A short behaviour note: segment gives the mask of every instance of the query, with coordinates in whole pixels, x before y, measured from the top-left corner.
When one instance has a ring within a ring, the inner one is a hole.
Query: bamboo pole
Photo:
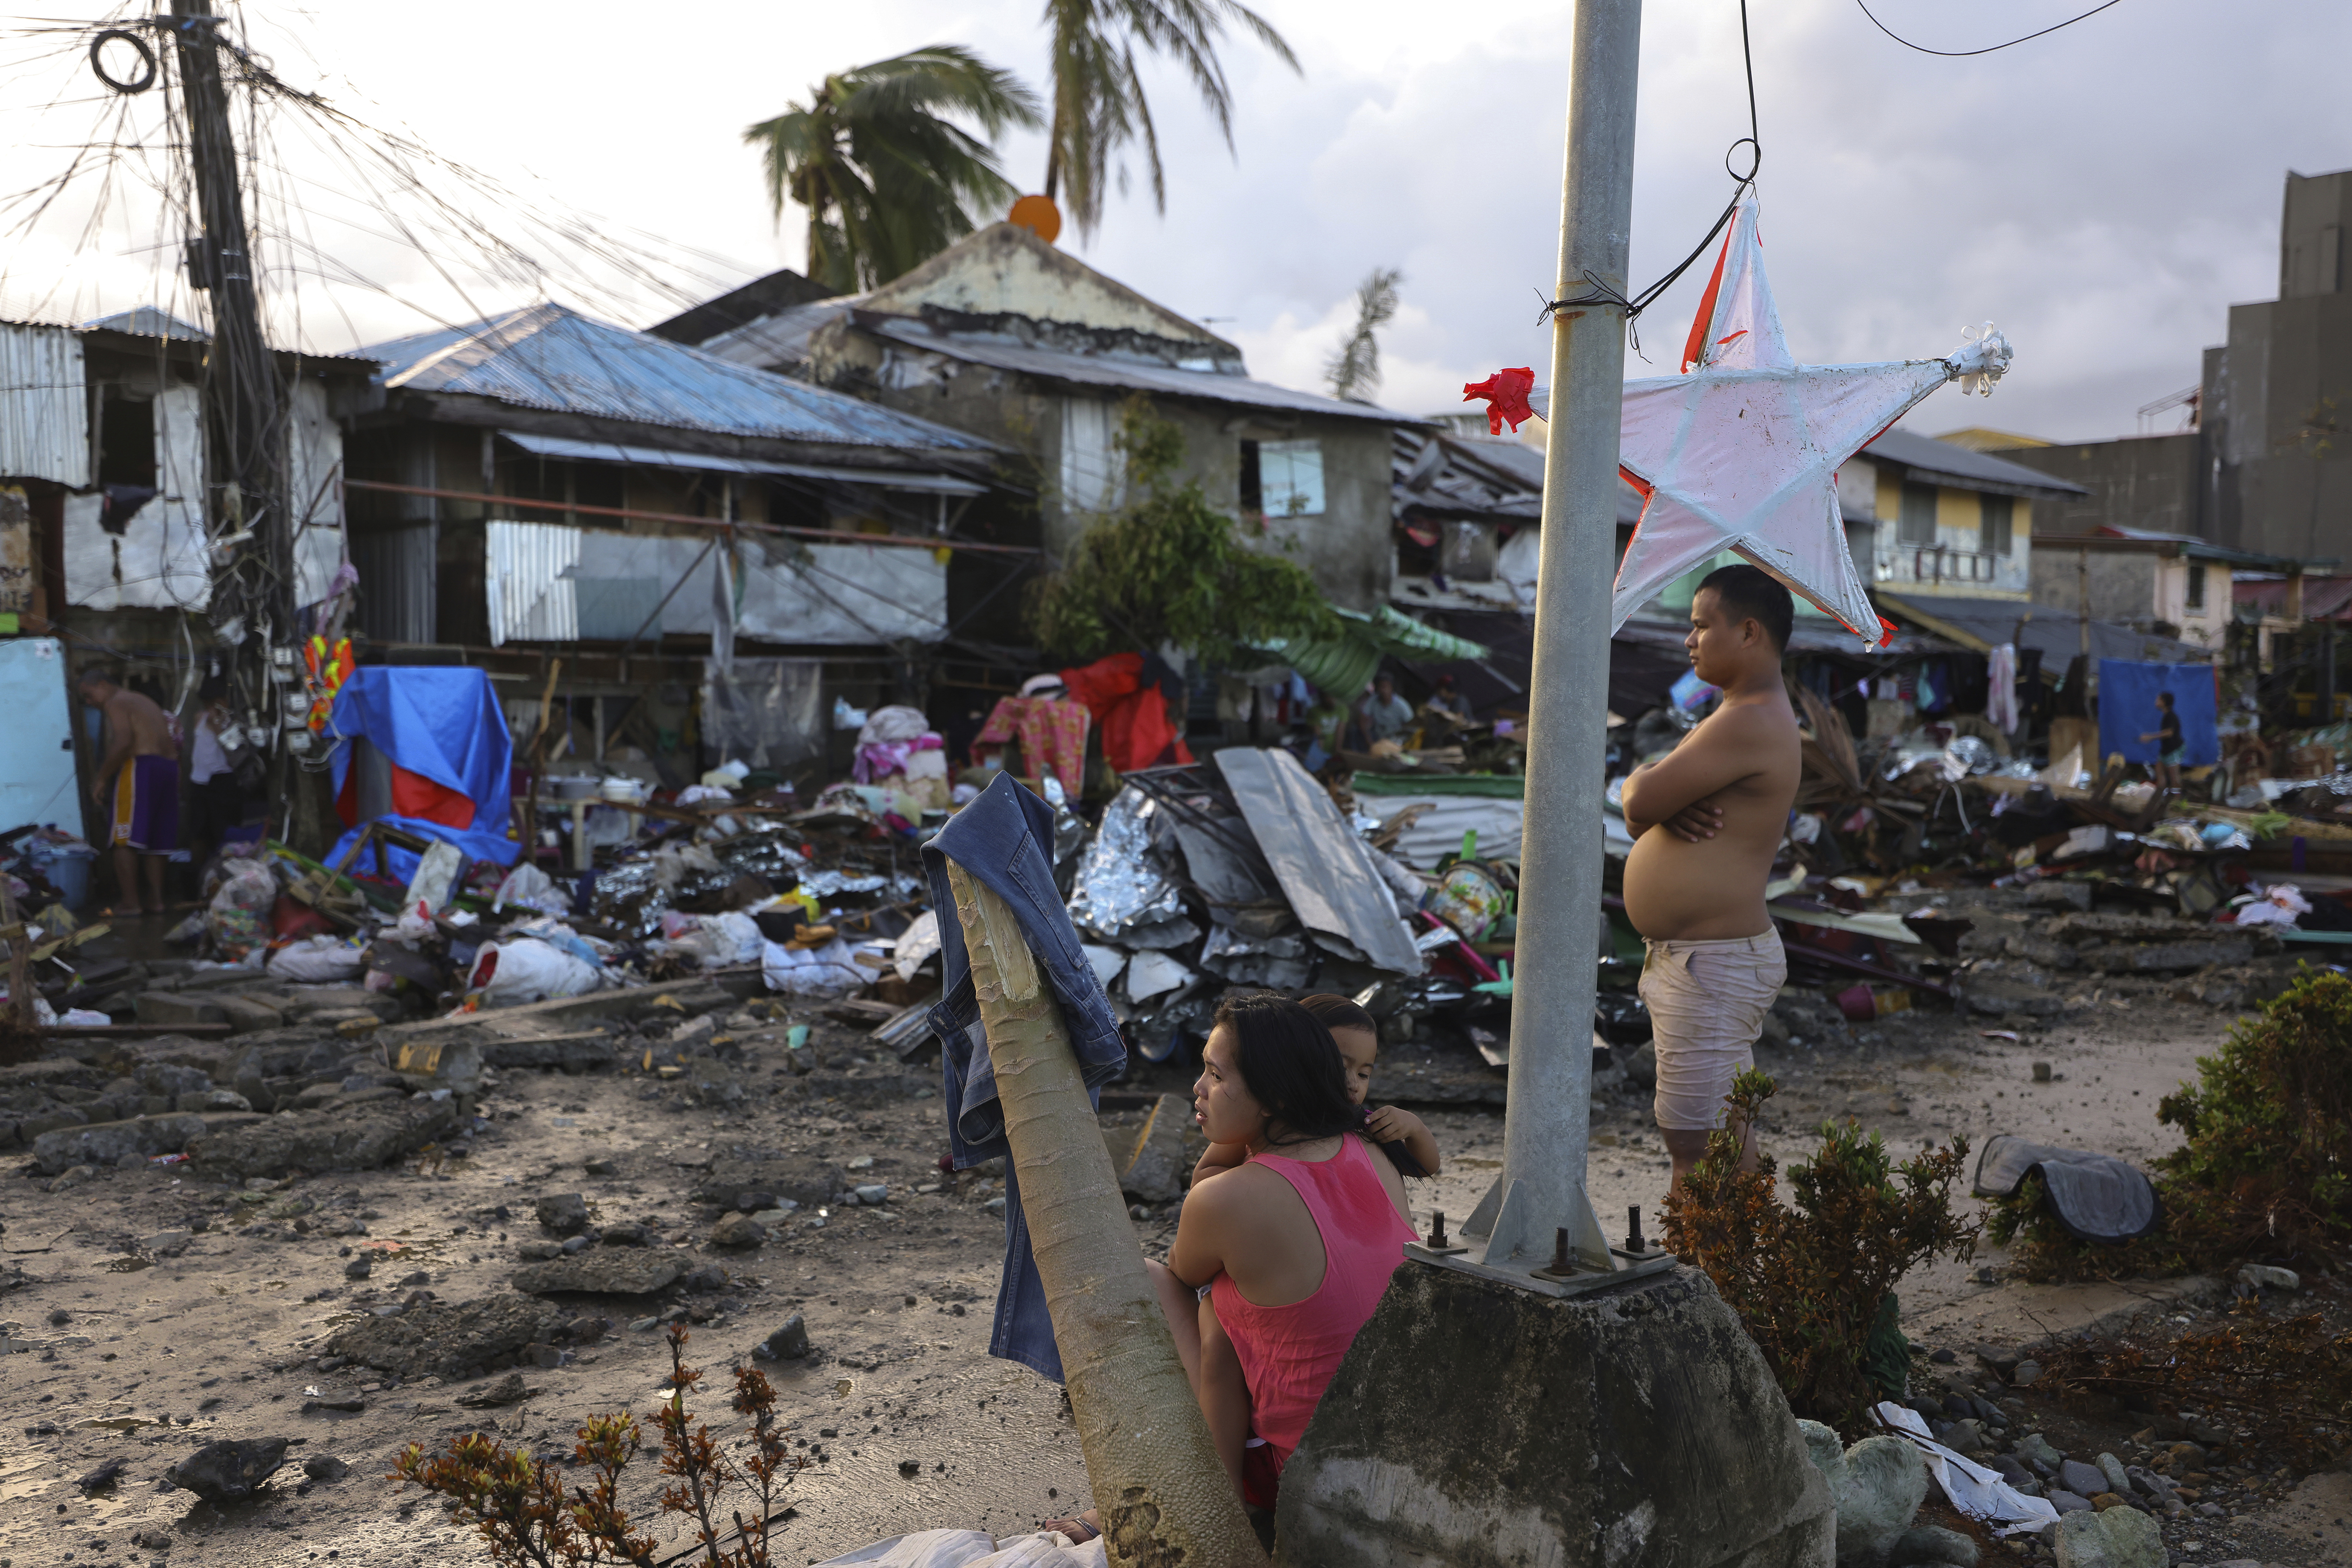
[[[1008,1141],[1112,1568],[1265,1568],[1267,1562],[1219,1459],[1146,1270],[1060,1012],[1008,904],[950,861],[947,868],[1005,1118]]]

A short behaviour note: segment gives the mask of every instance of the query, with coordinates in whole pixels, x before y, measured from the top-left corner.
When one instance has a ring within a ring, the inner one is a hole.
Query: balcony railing
[[[1878,581],[1908,581],[1927,584],[1991,584],[2023,565],[2019,557],[2009,554],[1992,554],[1940,545],[1899,546],[1879,557],[1876,572]]]

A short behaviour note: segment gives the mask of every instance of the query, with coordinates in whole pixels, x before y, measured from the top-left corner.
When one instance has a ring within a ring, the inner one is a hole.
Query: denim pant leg
[[[1032,1247],[1013,1161],[1008,1156],[1004,1163],[1006,1247],[990,1350],[992,1355],[1022,1363],[1057,1384],[1063,1382],[1063,1371],[1044,1289]]]

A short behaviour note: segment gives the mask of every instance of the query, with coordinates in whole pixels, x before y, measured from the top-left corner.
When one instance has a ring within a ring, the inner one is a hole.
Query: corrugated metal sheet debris
[[[0,479],[39,479],[79,489],[89,484],[90,461],[85,371],[81,342],[69,327],[0,323]]]
[[[593,441],[503,430],[500,437],[534,455],[566,459],[675,468],[704,471],[817,478],[887,489],[976,497],[986,492],[984,485],[939,473],[802,465],[720,457],[657,447]]]

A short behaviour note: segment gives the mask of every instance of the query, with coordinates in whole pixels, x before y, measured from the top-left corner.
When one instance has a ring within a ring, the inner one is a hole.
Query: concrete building
[[[1118,437],[1122,404],[1139,395],[1184,434],[1187,456],[1178,477],[1197,480],[1215,504],[1265,520],[1268,547],[1288,550],[1338,606],[1368,613],[1387,602],[1391,574],[1391,429],[1417,421],[1369,405],[1343,402],[1251,379],[1238,347],[1011,224],[996,224],[970,236],[907,274],[864,295],[793,305],[706,342],[707,352],[740,363],[806,376],[820,385],[964,431],[1024,455],[1037,488],[1033,542],[1060,556],[1094,521],[1120,508],[1129,493]]]
[[[2085,613],[2092,618],[2221,651],[2234,612],[2233,577],[2236,571],[2280,575],[2297,570],[2297,563],[2221,546],[2189,535],[2106,527],[2082,533],[2037,535],[2032,566],[2034,603],[2064,616]]]

